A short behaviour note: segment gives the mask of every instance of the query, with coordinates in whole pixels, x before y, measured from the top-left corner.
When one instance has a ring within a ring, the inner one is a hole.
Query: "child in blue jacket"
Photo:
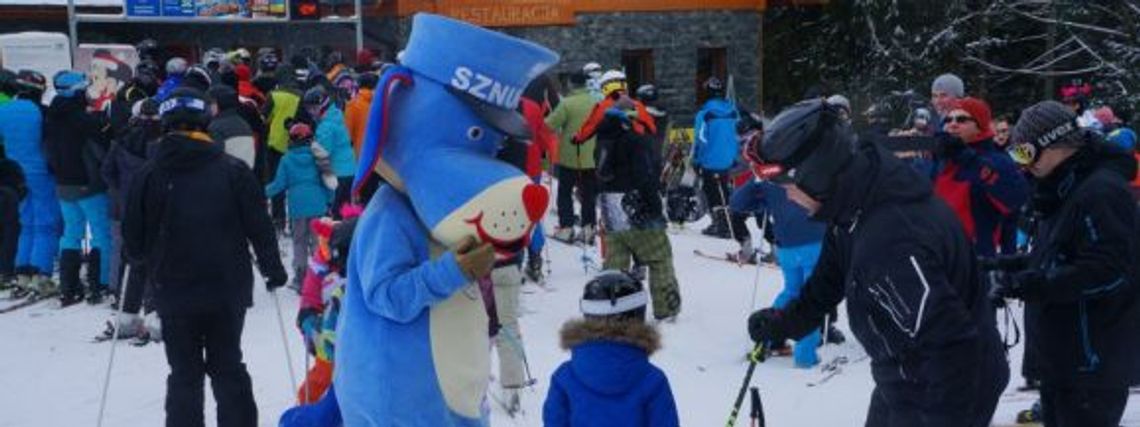
[[[332,192],[324,186],[312,149],[313,131],[309,125],[299,121],[291,124],[289,128],[290,144],[288,150],[280,162],[274,180],[266,186],[266,196],[271,198],[284,191],[287,199],[287,210],[292,229],[294,281],[293,286],[295,290],[300,291],[307,266],[307,255],[313,252],[316,240],[308,224],[310,220],[325,215],[332,197]]]
[[[637,280],[623,272],[608,270],[600,273],[586,285],[580,306],[584,319],[568,321],[561,329],[562,347],[571,351],[571,360],[563,363],[553,374],[550,388],[543,409],[543,419],[545,427],[591,427],[612,426],[635,427],[673,427],[679,425],[676,408],[666,374],[647,360],[660,346],[660,336],[654,327],[644,321],[648,294]]]

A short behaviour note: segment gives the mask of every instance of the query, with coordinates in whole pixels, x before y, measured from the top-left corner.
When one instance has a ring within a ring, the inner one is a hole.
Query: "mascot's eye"
[[[483,138],[484,131],[481,127],[477,126],[471,126],[467,131],[467,136],[469,140],[473,141],[477,141]]]

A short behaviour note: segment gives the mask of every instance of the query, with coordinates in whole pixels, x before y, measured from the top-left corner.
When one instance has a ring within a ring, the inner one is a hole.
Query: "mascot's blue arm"
[[[416,319],[423,310],[438,302],[446,299],[469,282],[459,267],[454,254],[449,250],[433,261],[428,258],[427,239],[421,227],[410,213],[403,210],[392,209],[388,211],[376,229],[389,231],[380,245],[371,245],[372,250],[357,250],[353,255],[359,256],[357,271],[365,305],[376,314],[396,322],[409,323]]]

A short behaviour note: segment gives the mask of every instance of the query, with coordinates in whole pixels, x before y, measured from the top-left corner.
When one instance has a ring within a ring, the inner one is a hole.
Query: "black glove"
[[[991,301],[996,304],[1004,304],[1004,299],[1016,299],[1026,301],[1031,301],[1037,299],[1044,284],[1044,275],[1038,270],[1025,270],[1020,272],[991,271],[986,274],[986,279],[989,284]]]
[[[783,311],[775,308],[767,308],[755,312],[749,317],[748,324],[748,331],[751,338],[754,342],[780,342],[786,339],[787,335],[783,323]]]
[[[283,268],[279,268],[272,272],[266,276],[266,289],[271,292],[285,285],[288,280],[288,277]]]
[[[942,159],[954,159],[967,150],[965,142],[953,135],[946,133],[939,133],[934,136],[937,140],[934,153],[935,157]]]

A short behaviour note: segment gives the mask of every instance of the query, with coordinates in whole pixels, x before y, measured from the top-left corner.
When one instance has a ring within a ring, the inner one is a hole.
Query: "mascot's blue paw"
[[[278,427],[342,427],[343,423],[333,386],[330,386],[321,400],[314,404],[298,406],[287,410],[280,419]]]

